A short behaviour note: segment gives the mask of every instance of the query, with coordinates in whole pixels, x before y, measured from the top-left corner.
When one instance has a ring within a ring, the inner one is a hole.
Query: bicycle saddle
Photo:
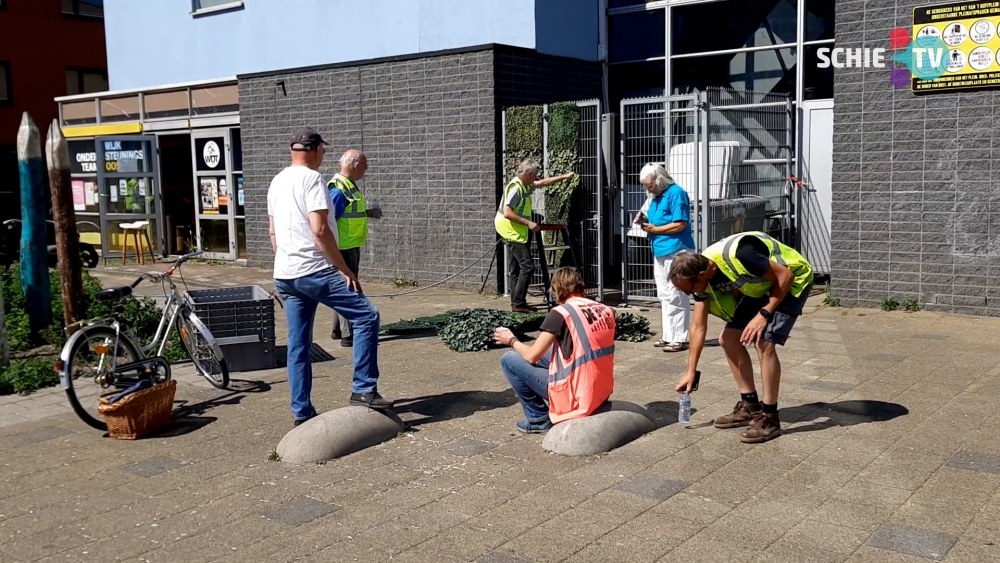
[[[112,301],[121,299],[132,294],[132,288],[129,286],[123,286],[121,287],[104,289],[96,293],[93,297],[97,300],[104,301]]]

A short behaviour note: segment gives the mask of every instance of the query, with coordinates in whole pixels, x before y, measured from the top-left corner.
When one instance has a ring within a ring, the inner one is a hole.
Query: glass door
[[[97,196],[99,201],[100,215],[102,256],[107,259],[121,258],[125,241],[122,225],[146,220],[146,233],[154,255],[162,253],[162,227],[159,187],[156,181],[157,176],[156,141],[155,136],[109,136],[96,138],[97,160]],[[84,205],[88,210],[86,195],[86,190],[84,196]],[[134,252],[134,240],[130,245],[130,250]],[[148,253],[143,239],[143,251]]]
[[[238,192],[232,172],[231,143],[229,128],[218,130],[200,131],[192,134],[195,184],[195,199],[198,247],[204,251],[206,257],[225,260],[235,260],[237,252],[237,240],[234,222],[236,212]]]

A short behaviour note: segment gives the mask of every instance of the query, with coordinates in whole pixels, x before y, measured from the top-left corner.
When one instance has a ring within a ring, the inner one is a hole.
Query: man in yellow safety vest
[[[360,251],[366,240],[368,229],[368,217],[379,217],[378,209],[367,208],[365,198],[356,185],[364,176],[368,167],[367,158],[361,151],[352,149],[345,152],[340,160],[341,168],[328,184],[334,214],[338,230],[340,249],[346,263],[354,276],[359,276]],[[351,323],[334,311],[331,339],[340,340],[343,347],[353,347],[353,336]]]
[[[538,181],[538,164],[529,158],[519,164],[516,175],[506,186],[500,206],[494,220],[495,229],[504,240],[509,250],[508,264],[509,272],[508,290],[511,296],[511,307],[513,312],[533,312],[526,300],[529,285],[534,268],[530,250],[529,231],[538,231],[539,227],[532,219],[531,194],[535,188],[541,188],[557,182],[574,178],[574,172]]]
[[[781,369],[775,345],[785,345],[797,317],[801,314],[814,278],[812,266],[800,253],[761,232],[746,232],[730,236],[708,247],[700,254],[679,254],[671,265],[669,276],[675,287],[694,298],[695,305],[690,332],[690,346],[687,372],[677,384],[677,391],[692,392],[695,382],[698,363],[705,341],[708,315],[714,315],[727,323],[720,340],[742,397],[732,413],[714,419],[716,428],[750,427],[739,436],[743,443],[761,443],[781,435],[777,404]],[[755,344],[761,365],[763,392],[763,402],[757,396],[751,358],[745,347]]]

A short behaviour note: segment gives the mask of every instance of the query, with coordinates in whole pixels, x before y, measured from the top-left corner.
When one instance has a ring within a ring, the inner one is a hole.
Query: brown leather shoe
[[[721,416],[715,419],[714,424],[716,428],[725,429],[747,426],[751,424],[755,412],[762,412],[762,407],[760,403],[752,404],[740,400],[734,408],[732,414]]]
[[[511,308],[512,312],[521,313],[532,313],[536,311],[533,308],[529,307],[516,306],[512,306]]]
[[[753,444],[766,442],[781,435],[781,428],[778,414],[769,414],[762,411],[757,411],[754,415],[750,428],[741,433],[740,438],[741,442]]]

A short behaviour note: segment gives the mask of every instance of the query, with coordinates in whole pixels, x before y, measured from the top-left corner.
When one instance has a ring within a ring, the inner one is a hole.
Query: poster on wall
[[[949,50],[942,55],[947,58],[947,66],[942,77],[931,80],[911,78],[911,90],[916,93],[935,93],[1000,87],[1000,2],[994,1],[952,3],[913,8],[913,39],[924,37],[938,37]],[[935,57],[934,53],[913,53],[918,57],[928,56]]]
[[[84,185],[85,197],[85,206],[95,205],[97,201],[95,187],[94,183],[90,182],[86,182]]]
[[[86,211],[86,201],[84,181],[82,180],[73,180],[71,183],[72,187],[73,201],[73,206],[75,211]]]
[[[202,214],[219,214],[219,196],[218,183],[216,178],[202,178],[200,181],[200,191]]]
[[[244,181],[242,177],[237,179],[238,189],[238,195],[237,200],[240,207],[244,206]]]

